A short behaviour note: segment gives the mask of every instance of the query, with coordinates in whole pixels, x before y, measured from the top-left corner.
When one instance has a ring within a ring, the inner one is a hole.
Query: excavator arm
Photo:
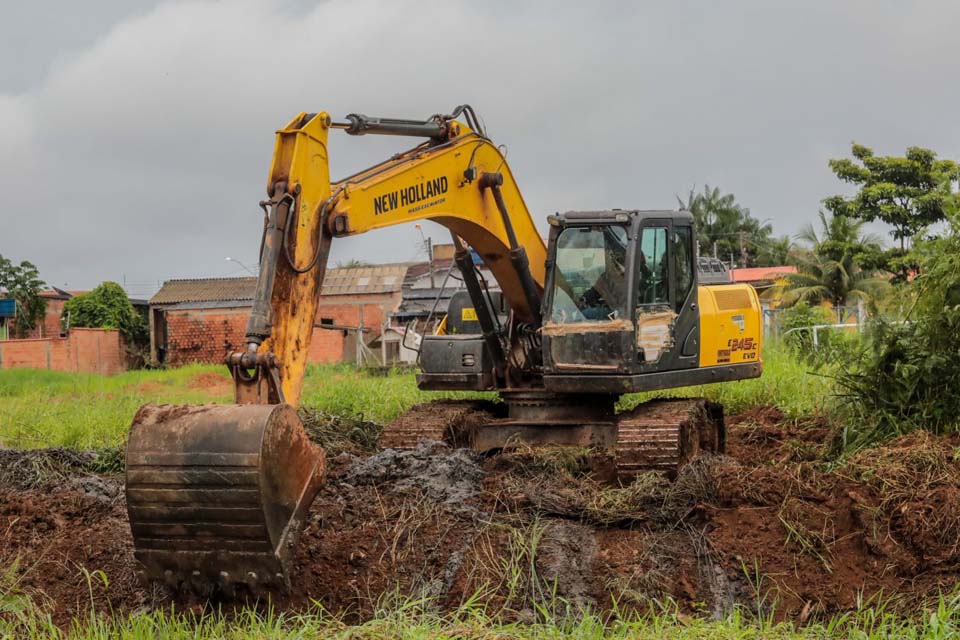
[[[382,120],[352,115],[347,123],[335,123],[323,112],[314,114],[301,113],[278,132],[268,186],[271,195],[255,303],[247,329],[248,353],[258,350],[262,360],[278,365],[282,399],[296,406],[302,384],[317,303],[332,238],[361,234],[373,230],[420,220],[431,220],[445,227],[479,253],[497,281],[518,322],[540,326],[539,303],[545,280],[546,249],[501,150],[484,135],[450,116],[436,116],[425,121]],[[375,133],[429,137],[429,141],[337,182],[330,183],[327,144],[330,129],[339,128],[355,135]],[[256,363],[252,355],[233,355],[233,362],[240,370]],[[253,396],[240,393],[237,402]]]
[[[127,501],[136,554],[144,568],[144,579],[162,579],[174,589],[187,585],[194,591],[232,590],[236,587],[288,587],[292,553],[307,510],[319,488],[324,470],[323,452],[309,442],[296,413],[307,362],[309,344],[332,239],[417,220],[432,220],[451,230],[468,290],[479,304],[479,288],[465,243],[478,252],[494,275],[512,311],[509,336],[518,343],[537,334],[547,252],[501,151],[487,138],[472,109],[464,105],[448,116],[437,115],[423,121],[391,120],[352,115],[344,122],[333,122],[327,113],[300,114],[278,131],[269,177],[257,289],[245,334],[246,348],[226,357],[235,381],[235,406],[143,406],[133,421],[126,450]],[[337,183],[329,179],[328,133],[339,128],[352,135],[379,134],[418,136],[427,141]],[[506,378],[508,338],[495,333],[488,317],[483,335],[495,357],[498,375]]]

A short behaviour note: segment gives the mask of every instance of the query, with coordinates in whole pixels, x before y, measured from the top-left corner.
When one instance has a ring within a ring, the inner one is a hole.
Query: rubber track
[[[630,481],[638,474],[648,471],[660,471],[672,476],[685,464],[703,451],[722,451],[724,438],[722,412],[719,406],[702,399],[662,399],[648,402],[618,416],[618,439],[616,447],[617,477],[622,481]],[[443,441],[452,446],[470,446],[470,433],[486,424],[498,419],[493,405],[484,401],[437,401],[418,405],[388,425],[381,437],[380,444],[382,448],[412,449],[425,440]]]

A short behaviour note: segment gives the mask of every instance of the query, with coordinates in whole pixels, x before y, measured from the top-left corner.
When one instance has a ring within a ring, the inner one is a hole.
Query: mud
[[[366,457],[343,453],[331,459],[328,480],[312,507],[296,558],[293,593],[272,597],[275,608],[303,609],[314,603],[358,621],[399,595],[430,596],[442,607],[454,607],[479,592],[490,607],[516,619],[534,618],[539,608],[645,610],[654,601],[672,598],[688,614],[718,618],[733,607],[774,609],[778,617],[803,621],[855,608],[859,600],[880,592],[907,608],[960,581],[960,464],[954,458],[956,439],[911,435],[830,465],[821,462],[832,441],[830,426],[818,421],[789,421],[772,408],[729,417],[728,455],[700,458],[673,481],[643,474],[627,487],[608,486],[592,478],[588,465],[531,459],[536,453],[485,459],[432,442],[407,451],[386,450]],[[98,456],[58,450],[39,453],[2,450],[0,460],[0,563],[18,568],[14,590],[31,596],[61,624],[91,611],[129,613],[157,606],[204,607],[202,600],[137,584],[120,476],[93,473]]]
[[[418,492],[429,501],[447,506],[460,507],[467,505],[469,501],[479,495],[481,479],[484,475],[476,455],[465,449],[451,449],[443,443],[435,441],[422,441],[414,450],[388,449],[364,459],[344,458],[343,462],[349,465],[340,482],[349,485],[371,485],[391,494],[401,495]]]

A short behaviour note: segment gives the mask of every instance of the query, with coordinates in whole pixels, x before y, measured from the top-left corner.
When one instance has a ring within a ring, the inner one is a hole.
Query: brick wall
[[[242,349],[245,343],[244,336],[248,316],[250,311],[249,307],[194,310],[167,310],[166,315],[167,337],[167,351],[165,363],[171,366],[177,366],[189,363],[211,363],[222,364],[228,353]]]
[[[75,328],[65,337],[0,341],[0,369],[19,368],[30,368],[111,374],[125,370],[126,353],[118,331],[101,329]]]
[[[41,337],[45,338],[56,337],[60,335],[61,327],[61,316],[66,300],[56,299],[48,299],[45,318],[42,324],[42,334],[39,326],[34,329],[30,337]]]
[[[167,348],[165,363],[174,366],[197,362],[222,363],[228,353],[244,348],[244,334],[250,307],[240,307],[208,309],[169,309],[165,311],[166,323]],[[364,326],[370,329],[364,335],[367,344],[379,335],[382,326],[389,314],[399,303],[399,293],[395,295],[377,294],[321,297],[315,322],[330,320],[334,325],[354,327],[358,324],[362,306]],[[327,363],[353,360],[355,347],[353,331],[345,337],[343,330],[314,328],[307,360],[312,363]]]

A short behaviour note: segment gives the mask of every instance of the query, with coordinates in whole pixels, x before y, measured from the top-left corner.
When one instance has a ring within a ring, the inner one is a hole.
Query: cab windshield
[[[626,284],[627,232],[622,225],[598,225],[597,226],[569,227],[562,230],[557,238],[557,243],[553,297],[550,320],[555,323],[565,323],[611,321],[627,317],[626,306],[627,288]]]

